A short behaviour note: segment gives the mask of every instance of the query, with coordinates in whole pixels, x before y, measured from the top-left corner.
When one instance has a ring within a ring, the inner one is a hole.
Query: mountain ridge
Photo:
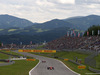
[[[0,28],[5,28],[3,29],[13,27],[18,27],[23,28],[27,26],[29,26],[35,24],[30,21],[25,19],[24,19],[13,16],[9,15],[5,14],[7,15],[0,15]]]
[[[83,30],[87,30],[90,26],[95,25],[96,25],[100,24],[100,16],[96,15],[93,14],[93,15],[84,16],[79,18],[65,19],[63,20],[66,21],[75,25],[77,29]]]

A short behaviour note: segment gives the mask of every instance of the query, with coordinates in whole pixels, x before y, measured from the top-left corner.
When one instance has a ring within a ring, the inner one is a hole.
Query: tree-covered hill
[[[67,31],[71,31],[71,29],[67,27],[59,27],[61,28],[56,28],[49,31],[42,32],[35,35],[23,35],[19,34],[5,35],[1,35],[0,38],[1,42],[3,42],[5,44],[9,44],[13,43],[18,44],[21,42],[23,42],[23,44],[29,44],[31,40],[33,43],[38,43],[46,41],[48,42],[61,37],[65,35],[66,35]]]
[[[18,27],[22,28],[33,25],[33,23],[32,22],[25,19],[20,18],[9,15],[0,15],[0,29],[3,29],[13,27]]]
[[[100,35],[100,26],[98,25],[94,25],[90,27],[85,31],[84,36],[87,36],[87,31],[89,34],[89,36],[93,36]]]
[[[10,35],[14,34],[27,35],[35,35],[39,33],[42,33],[43,35],[43,32],[48,32],[49,30],[49,32],[55,29],[55,28],[59,28],[57,29],[61,28],[63,30],[62,28],[66,27],[65,28],[67,27],[74,28],[73,25],[73,24],[66,22],[62,20],[54,19],[55,20],[48,21],[44,23],[34,24],[34,25],[23,28],[13,27],[4,29],[0,29],[0,35]],[[54,32],[55,32],[55,31],[54,30]]]
[[[63,20],[73,24],[75,26],[76,26],[77,29],[86,30],[91,26],[94,25],[98,25],[99,24],[100,26],[100,16],[96,15],[88,15],[90,16],[77,17],[65,19]]]

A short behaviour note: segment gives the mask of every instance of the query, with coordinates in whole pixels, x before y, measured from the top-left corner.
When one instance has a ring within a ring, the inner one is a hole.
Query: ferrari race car
[[[54,67],[47,67],[47,70],[54,70]]]

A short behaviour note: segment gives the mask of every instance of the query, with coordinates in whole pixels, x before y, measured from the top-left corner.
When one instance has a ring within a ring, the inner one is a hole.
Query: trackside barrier
[[[99,70],[89,67],[89,70],[96,73],[100,73],[100,70]]]
[[[9,60],[26,60],[26,58],[12,58]]]
[[[10,62],[9,59],[0,59],[0,61],[5,62]]]
[[[56,53],[56,50],[23,50],[19,49],[18,52],[28,52],[41,53]]]
[[[0,63],[0,66],[4,66],[14,64],[15,62],[16,61],[12,61],[8,63]]]
[[[79,63],[69,59],[68,61],[69,61],[73,63],[79,65],[83,65]]]
[[[79,65],[83,65],[79,63],[69,59],[67,60],[73,63]],[[58,57],[58,58],[63,60],[67,58]]]
[[[58,57],[60,59],[64,60],[66,58]]]
[[[4,59],[0,59],[1,62],[6,62],[8,61]]]

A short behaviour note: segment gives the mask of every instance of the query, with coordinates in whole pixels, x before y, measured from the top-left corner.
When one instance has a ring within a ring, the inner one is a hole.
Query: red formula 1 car
[[[47,70],[54,70],[54,67],[47,67]]]
[[[46,61],[42,61],[42,63],[46,63]]]

